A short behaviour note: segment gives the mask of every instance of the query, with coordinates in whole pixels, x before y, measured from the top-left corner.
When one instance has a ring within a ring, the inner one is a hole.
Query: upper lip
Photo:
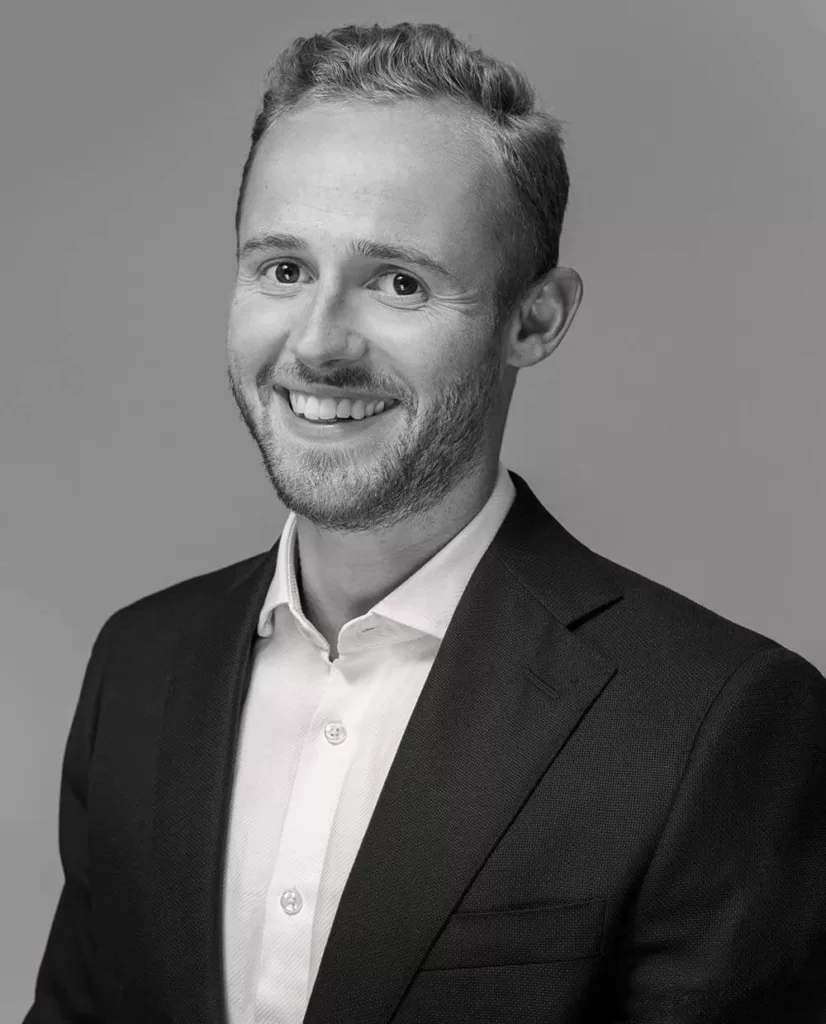
[[[343,391],[329,387],[321,386],[308,386],[302,385],[297,387],[275,384],[275,389],[285,394],[291,391],[314,396],[320,399],[327,398],[338,400],[350,399],[368,402],[381,401],[390,402],[398,400],[393,397],[379,394],[367,394],[354,391]]]

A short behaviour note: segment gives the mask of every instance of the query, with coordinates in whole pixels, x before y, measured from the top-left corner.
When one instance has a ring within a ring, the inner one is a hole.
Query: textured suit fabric
[[[462,596],[398,749],[340,901],[305,1016],[305,1024],[496,1024],[500,1022],[817,1023],[826,1019],[826,680],[806,659],[587,549],[544,509],[523,479],[512,473],[517,499]],[[224,1019],[220,908],[229,797],[256,620],[276,564],[273,551],[152,595],[111,616],[94,645],[66,747],[61,787],[60,848],[66,879],[25,1023],[219,1024]]]

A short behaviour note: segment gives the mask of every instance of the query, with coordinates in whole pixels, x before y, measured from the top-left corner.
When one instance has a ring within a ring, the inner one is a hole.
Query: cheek
[[[433,353],[433,362],[436,375],[446,383],[465,378],[478,367],[486,347],[490,345],[490,332],[482,322],[468,319],[456,325]]]
[[[234,297],[230,309],[228,335],[228,347],[233,365],[243,372],[254,372],[263,364],[272,361],[286,339],[287,332],[272,306],[261,300],[242,295]]]

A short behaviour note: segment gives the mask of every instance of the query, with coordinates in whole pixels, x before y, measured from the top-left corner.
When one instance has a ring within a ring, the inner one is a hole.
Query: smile
[[[351,419],[360,420],[388,411],[399,403],[394,400],[378,400],[368,401],[361,399],[344,399],[322,398],[295,391],[288,391],[290,406],[295,414],[313,422],[333,422]]]
[[[313,440],[323,439],[332,441],[351,438],[359,434],[370,432],[376,424],[387,423],[387,416],[393,416],[400,404],[397,400],[387,404],[380,401],[366,403],[362,400],[342,400],[337,402],[332,399],[319,400],[314,396],[303,396],[299,393],[275,390],[279,405],[284,411],[289,427],[294,434]]]

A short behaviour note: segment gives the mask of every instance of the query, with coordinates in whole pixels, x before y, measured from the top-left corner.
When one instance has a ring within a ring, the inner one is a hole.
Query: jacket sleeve
[[[778,645],[758,650],[731,676],[710,707],[695,738],[681,783],[629,919],[623,967],[616,979],[614,1020],[644,1024],[822,1024],[826,1021],[826,679],[802,657]]]
[[[97,722],[100,694],[112,624],[111,618],[101,630],[93,646],[66,743],[62,766],[59,802],[59,847],[64,876],[63,886],[35,984],[35,999],[24,1020],[24,1024],[95,1024],[100,1020],[96,1010],[94,945],[91,924],[89,861],[87,837],[87,787]]]

